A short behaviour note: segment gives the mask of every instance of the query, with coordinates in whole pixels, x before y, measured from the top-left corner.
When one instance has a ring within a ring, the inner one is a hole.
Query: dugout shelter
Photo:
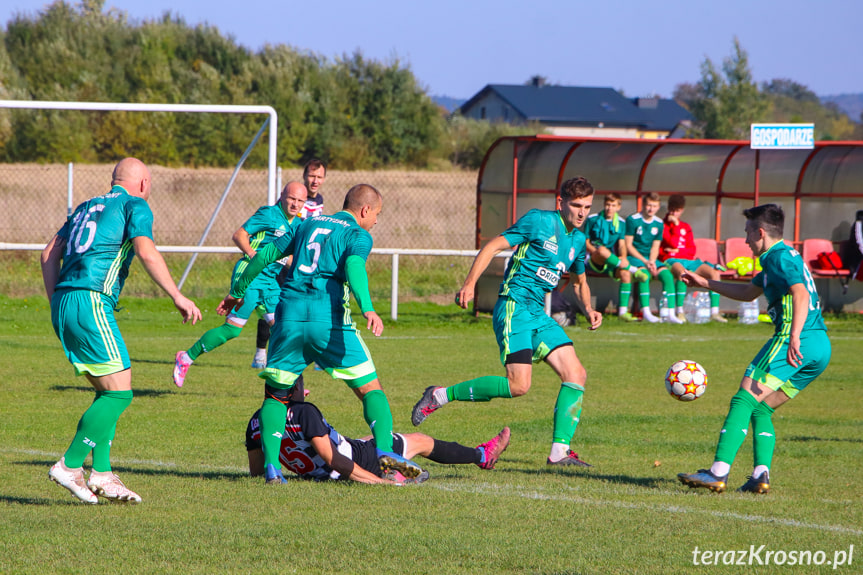
[[[584,175],[596,188],[593,212],[601,211],[604,193],[617,192],[622,198],[622,218],[639,210],[644,196],[654,191],[664,199],[659,216],[665,215],[665,197],[681,193],[688,199],[684,220],[691,224],[696,238],[714,239],[721,258],[728,239],[743,237],[743,208],[770,202],[780,204],[786,212],[785,239],[802,252],[806,239],[828,239],[838,248],[838,243],[847,239],[856,211],[863,208],[863,141],[815,142],[813,150],[752,150],[748,140],[636,139],[584,138],[538,135],[499,138],[486,152],[477,179],[476,244],[477,250],[531,209],[555,209],[556,192],[563,180]],[[863,311],[863,283],[855,281],[845,294],[836,279],[825,277],[818,280],[818,289],[827,310]],[[505,261],[496,258],[477,287],[476,310],[487,311],[493,307]],[[599,310],[616,295],[603,293],[615,286],[592,281],[591,285]]]

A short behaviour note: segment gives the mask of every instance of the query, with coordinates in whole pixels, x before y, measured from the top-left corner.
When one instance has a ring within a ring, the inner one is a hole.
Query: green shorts
[[[231,311],[227,318],[244,325],[257,308],[262,318],[266,314],[273,314],[278,304],[280,293],[280,288],[275,277],[270,277],[267,270],[254,279],[245,292],[242,306]],[[244,260],[240,260],[235,264],[232,274],[232,287],[249,264]]]
[[[775,335],[762,348],[746,369],[745,375],[773,390],[782,390],[789,398],[793,398],[824,371],[828,364],[831,356],[831,343],[824,329],[802,332],[800,350],[804,358],[800,366],[794,367],[787,362],[788,337]]]
[[[130,368],[130,358],[113,314],[114,301],[103,293],[86,290],[55,291],[51,301],[51,317],[54,330],[60,340],[67,358],[73,366],[77,375],[87,373],[99,377],[123,371]]]
[[[336,379],[344,379],[350,388],[357,388],[377,378],[375,367],[369,351],[354,324],[342,325],[334,325],[330,322],[314,321],[293,321],[280,318],[274,325],[271,332],[266,368],[258,375],[276,387],[290,387],[308,365],[316,363]]]
[[[572,345],[572,342],[557,322],[546,314],[544,308],[538,306],[521,304],[507,297],[499,297],[493,311],[493,327],[499,347],[501,363],[505,365],[508,356],[513,353],[525,350],[531,350],[533,363],[541,361],[552,351],[564,345]]]

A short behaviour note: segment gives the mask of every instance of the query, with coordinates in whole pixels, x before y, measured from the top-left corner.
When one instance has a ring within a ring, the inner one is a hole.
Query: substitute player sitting
[[[626,221],[625,239],[627,256],[631,264],[647,270],[651,277],[659,279],[662,284],[662,297],[667,303],[665,308],[660,307],[660,317],[656,317],[649,308],[649,300],[650,296],[649,281],[637,282],[639,293],[639,300],[643,318],[650,323],[665,321],[678,324],[683,323],[674,313],[670,313],[676,306],[673,276],[664,262],[658,260],[659,248],[663,233],[663,221],[655,215],[660,209],[660,199],[658,194],[650,193],[644,199],[641,211],[629,216]]]
[[[671,267],[671,272],[675,279],[676,309],[669,312],[675,314],[679,320],[685,321],[684,306],[687,288],[686,284],[682,279],[683,272],[687,270],[710,280],[719,280],[720,276],[718,266],[696,258],[696,248],[694,235],[691,226],[681,218],[685,209],[686,199],[684,195],[676,194],[669,197],[668,202],[668,210],[664,219],[663,234],[659,252],[659,260]],[[722,316],[719,310],[720,296],[717,292],[710,292],[711,308],[711,320],[727,324],[727,319]]]
[[[280,289],[277,278],[283,266],[278,262],[274,262],[263,270],[249,287],[242,306],[229,312],[223,325],[208,330],[189,349],[176,352],[173,380],[178,387],[183,386],[189,368],[201,354],[211,352],[239,335],[257,306],[262,305],[266,311],[264,319],[272,326]],[[235,264],[232,276],[232,285],[237,281],[259,249],[285,234],[290,239],[302,220],[298,216],[306,199],[307,189],[301,182],[290,182],[284,188],[277,204],[260,207],[234,234],[232,239],[245,255]]]
[[[340,434],[329,424],[315,405],[303,402],[303,383],[300,377],[290,391],[287,400],[287,413],[279,457],[282,465],[302,478],[315,480],[346,479],[364,483],[420,483],[428,478],[427,470],[413,479],[407,479],[396,470],[385,474],[380,471],[374,439],[370,436],[359,439],[351,439]],[[510,430],[505,426],[494,438],[474,448],[452,442],[442,441],[421,433],[393,434],[393,451],[408,459],[419,455],[441,464],[474,464],[483,469],[492,469],[509,444]],[[261,438],[260,409],[252,417],[247,427],[246,436],[250,475],[263,476],[265,469]]]
[[[625,235],[625,222],[617,215],[621,208],[621,195],[614,193],[605,195],[603,212],[589,215],[585,224],[586,248],[588,255],[587,264],[592,271],[612,277],[620,282],[619,289],[618,317],[626,321],[637,321],[629,311],[633,274],[638,282],[644,282],[650,280],[647,272],[629,264],[626,254]]]
[[[746,369],[738,391],[731,400],[730,407],[721,431],[712,467],[690,474],[682,473],[677,476],[681,482],[693,488],[703,487],[719,493],[725,491],[730,468],[746,436],[751,422],[754,454],[754,471],[739,491],[764,494],[770,490],[770,469],[775,443],[775,431],[772,419],[773,412],[790,399],[794,398],[824,371],[831,357],[831,345],[820,310],[821,305],[812,276],[800,254],[783,241],[784,213],[780,205],[766,204],[744,210],[746,241],[755,257],[759,257],[763,269],[747,284],[709,280],[687,271],[683,277],[687,284],[707,288],[738,301],[751,301],[763,293],[768,301],[768,313],[775,326],[774,334],[761,349]]]

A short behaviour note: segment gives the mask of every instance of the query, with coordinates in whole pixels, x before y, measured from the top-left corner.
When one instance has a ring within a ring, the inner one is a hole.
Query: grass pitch
[[[774,489],[768,496],[692,491],[677,483],[676,473],[709,466],[721,422],[745,366],[771,332],[767,325],[629,325],[610,318],[598,332],[567,328],[589,373],[584,411],[572,447],[595,468],[588,470],[549,470],[545,466],[558,383],[548,366],[536,366],[531,392],[523,398],[479,404],[455,403],[434,414],[417,430],[474,446],[492,437],[504,424],[512,427],[512,442],[494,471],[425,462],[433,477],[424,485],[399,488],[291,480],[287,486],[269,487],[248,477],[243,437],[248,418],[261,403],[263,385],[249,366],[255,345],[253,325],[238,339],[197,360],[181,390],[171,383],[173,355],[223,320],[214,314],[216,299],[198,301],[206,317],[197,327],[183,326],[168,300],[124,298],[117,316],[133,361],[134,402],[120,419],[113,449],[114,469],[145,501],[140,505],[82,505],[47,479],[48,468],[66,449],[80,415],[93,399],[85,379],[74,377],[51,328],[46,299],[0,299],[0,353],[8,366],[0,388],[0,572],[5,573],[396,573],[615,573],[752,572],[753,567],[723,566],[728,553],[765,545],[768,551],[825,553],[823,566],[755,565],[756,573],[829,572],[836,553],[854,548],[852,563],[835,571],[858,572],[863,561],[863,513],[860,462],[863,451],[863,397],[859,392],[859,360],[863,323],[859,318],[828,319],[834,355],[826,374],[774,416],[778,439],[772,479]],[[474,318],[452,306],[405,304],[396,323],[387,320],[383,338],[366,337],[390,401],[397,431],[413,431],[409,411],[427,385],[445,385],[486,374],[502,374],[489,317]],[[318,371],[306,370],[310,397],[339,431],[353,437],[367,434],[360,403],[346,387]],[[705,397],[688,404],[672,400],[663,389],[664,370],[676,359],[697,359],[711,377]],[[751,443],[747,439],[732,470],[730,488],[739,487],[751,469]],[[693,566],[694,548],[724,552],[718,567]]]

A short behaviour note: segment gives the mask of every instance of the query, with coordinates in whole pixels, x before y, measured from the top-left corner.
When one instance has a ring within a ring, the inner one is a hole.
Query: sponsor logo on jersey
[[[575,251],[574,247],[571,247],[570,250],[568,259],[571,261],[573,261],[575,257]]]
[[[657,235],[658,231],[658,229],[656,228],[651,228],[651,234],[653,235]]]
[[[554,254],[558,254],[558,244],[552,241],[552,240],[548,240],[544,242],[543,248],[548,251],[549,251]]]
[[[553,286],[557,286],[560,279],[560,275],[556,272],[548,269],[544,267],[539,267],[536,274],[539,278]]]

